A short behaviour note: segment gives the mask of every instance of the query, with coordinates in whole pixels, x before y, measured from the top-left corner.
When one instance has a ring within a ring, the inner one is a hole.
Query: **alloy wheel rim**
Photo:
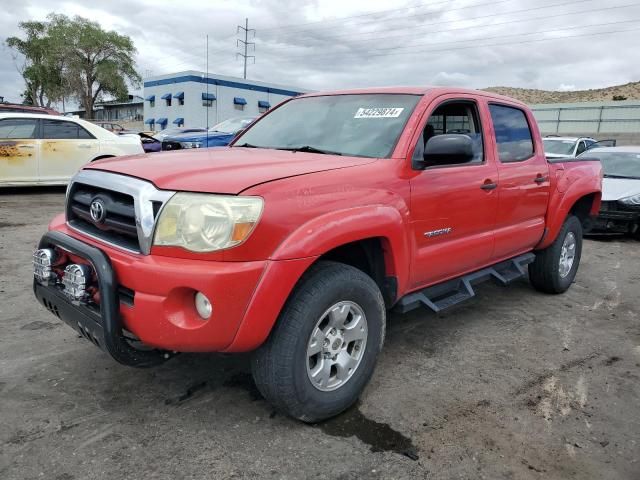
[[[308,377],[314,387],[321,391],[332,391],[338,389],[350,380],[363,360],[368,334],[368,327],[366,317],[361,307],[352,301],[341,301],[328,308],[321,316],[314,327],[307,344],[306,361],[306,366]]]
[[[559,265],[559,273],[562,278],[567,277],[571,270],[573,266],[575,260],[577,243],[576,238],[573,232],[568,232],[561,247],[561,251]]]

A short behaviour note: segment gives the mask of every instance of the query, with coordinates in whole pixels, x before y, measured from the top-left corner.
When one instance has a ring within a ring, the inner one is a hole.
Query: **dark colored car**
[[[55,110],[46,107],[34,106],[18,104],[2,102],[0,105],[0,113],[12,113],[16,112],[23,113],[45,114],[54,115],[60,115],[60,113]]]
[[[193,133],[186,133],[165,137],[162,141],[162,150],[173,150],[197,148],[204,148],[228,145],[239,132],[249,126],[257,117],[239,117],[226,120],[212,127],[208,131]]]
[[[640,146],[626,146],[622,147],[597,148],[588,151],[577,158],[595,158],[601,161],[604,173],[601,206],[598,217],[588,224],[587,232],[592,233],[604,233],[633,234],[640,235]]]
[[[142,146],[145,152],[146,153],[157,152],[161,151],[162,142],[154,137],[141,132],[142,133],[138,133],[141,139]]]

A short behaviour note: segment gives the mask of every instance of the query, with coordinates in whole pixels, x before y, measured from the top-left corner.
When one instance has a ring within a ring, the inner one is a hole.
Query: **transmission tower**
[[[243,45],[244,49],[244,53],[236,52],[236,59],[238,56],[243,57],[244,64],[243,77],[245,80],[247,76],[247,59],[252,58],[255,64],[255,55],[248,55],[248,48],[249,46],[253,47],[254,54],[255,52],[255,42],[249,42],[248,39],[249,32],[253,32],[253,37],[255,38],[256,29],[249,29],[248,18],[246,18],[244,27],[239,25],[237,28],[237,33],[240,33],[241,30],[244,31],[244,40],[240,39],[237,39],[237,46]]]

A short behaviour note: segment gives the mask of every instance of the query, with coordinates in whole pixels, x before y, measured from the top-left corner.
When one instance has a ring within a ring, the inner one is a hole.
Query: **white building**
[[[203,72],[189,70],[167,75],[156,76],[147,78],[144,83],[144,117],[145,127],[151,130],[160,130],[173,126],[198,127],[210,127],[222,121],[233,117],[254,116],[264,112],[286,99],[305,92],[298,88],[211,74],[207,75]]]

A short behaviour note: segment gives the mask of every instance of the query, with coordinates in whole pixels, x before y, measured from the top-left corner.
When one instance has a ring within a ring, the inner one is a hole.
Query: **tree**
[[[23,63],[18,65],[18,55],[13,56],[19,71],[23,77],[26,87],[24,98],[32,103],[30,104],[50,107],[52,102],[60,100],[65,92],[62,75],[63,71],[63,57],[60,50],[48,34],[48,26],[47,22],[29,21],[18,24],[25,33],[27,38],[8,37],[5,44],[16,52],[22,55]]]
[[[114,31],[105,31],[96,22],[77,16],[72,19],[64,15],[50,14],[48,32],[53,44],[63,47],[65,54],[64,76],[70,92],[83,106],[88,116],[92,113],[95,102],[107,95],[120,99],[127,98],[128,93],[127,82],[137,87],[142,80],[135,68],[134,56],[137,52],[131,39]]]
[[[24,64],[19,68],[26,85],[25,99],[31,99],[36,105],[47,106],[68,96],[74,97],[84,108],[88,116],[92,115],[94,104],[108,95],[120,99],[128,98],[128,84],[138,87],[142,77],[136,72],[134,58],[136,50],[131,39],[116,32],[103,30],[99,24],[78,16],[71,18],[64,15],[51,13],[45,22],[32,21],[19,23],[20,28],[24,31],[26,38],[10,37],[5,41],[8,46],[24,57]]]

